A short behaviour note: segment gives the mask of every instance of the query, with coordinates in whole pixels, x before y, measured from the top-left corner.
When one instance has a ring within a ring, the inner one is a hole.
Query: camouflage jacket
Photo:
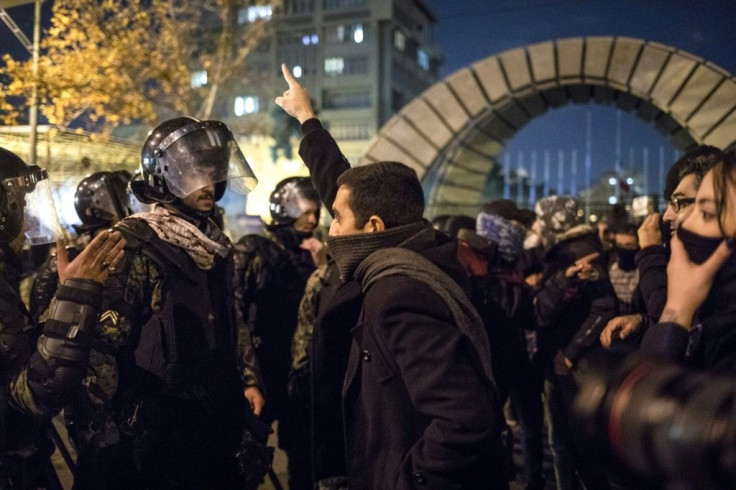
[[[275,336],[281,337],[288,333],[288,343],[291,340],[296,323],[296,308],[304,292],[304,286],[308,278],[315,268],[309,253],[298,248],[298,243],[284,243],[281,236],[270,234],[265,237],[254,235],[243,236],[234,247],[236,308],[240,317],[244,320],[240,325],[250,331],[255,337],[255,342],[257,349],[261,342],[271,340]]]
[[[315,322],[319,309],[320,294],[327,282],[329,273],[328,264],[324,264],[316,269],[308,279],[304,295],[300,303],[298,314],[297,327],[293,338],[291,350],[292,360],[292,371],[297,372],[305,371],[309,369],[309,345],[313,336]]]
[[[125,256],[105,285],[105,304],[95,333],[96,343],[90,354],[88,371],[86,400],[75,405],[73,415],[66,423],[82,423],[75,430],[82,439],[82,443],[92,442],[94,446],[103,447],[116,443],[119,437],[110,409],[112,401],[118,391],[119,371],[122,367],[117,364],[132,352],[139,337],[141,327],[164,305],[166,270],[143,249],[143,243],[136,243],[136,238],[124,233],[127,243]],[[236,340],[242,382],[244,386],[260,386],[259,371],[249,331],[244,328],[237,328],[239,336]],[[243,318],[235,316],[236,325]]]
[[[315,270],[308,279],[304,295],[300,303],[298,312],[297,325],[292,342],[291,350],[292,364],[291,369],[295,372],[307,371],[309,367],[309,356],[308,347],[313,335],[316,316],[316,307],[315,303],[324,283],[327,267],[326,265],[322,265]]]

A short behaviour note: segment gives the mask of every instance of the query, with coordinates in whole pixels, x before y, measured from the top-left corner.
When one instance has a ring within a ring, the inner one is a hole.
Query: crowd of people
[[[731,301],[736,272],[736,150],[702,146],[686,153],[670,168],[665,187],[666,210],[639,220],[614,215],[597,226],[585,224],[574,196],[545,196],[529,211],[503,199],[484,204],[476,216],[425,216],[423,190],[414,170],[400,162],[382,161],[352,168],[316,115],[307,92],[283,65],[287,89],[275,102],[301,125],[300,154],[311,176],[284,178],[271,193],[265,233],[229,239],[217,203],[227,189],[246,193],[257,181],[228,127],[220,122],[180,117],[160,123],[144,141],[138,172],[107,171],[85,176],[76,190],[77,238],[70,246],[60,236],[45,171],[0,147],[0,488],[53,488],[54,471],[48,459],[60,437],[49,439],[52,418],[63,421],[76,457],[68,457],[76,488],[256,488],[269,473],[273,452],[265,440],[276,422],[278,444],[288,457],[289,489],[504,489],[514,477],[510,422],[520,425],[525,489],[545,489],[544,440],[549,441],[557,489],[639,488],[643,481],[664,487],[664,482],[614,471],[616,462],[591,461],[574,410],[586,381],[597,376],[595,359],[604,351],[651,356],[689,369],[729,375],[736,369],[736,303]],[[322,206],[333,217],[325,241],[318,234]],[[21,277],[33,279],[30,288],[21,287]]]

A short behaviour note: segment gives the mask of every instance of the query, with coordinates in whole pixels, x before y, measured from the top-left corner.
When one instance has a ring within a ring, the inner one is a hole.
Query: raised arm
[[[275,102],[289,114],[297,119],[302,125],[303,138],[299,149],[299,153],[309,170],[312,181],[328,211],[332,214],[332,207],[338,187],[337,182],[339,175],[350,167],[349,163],[328,131],[323,128],[312,107],[307,90],[298,83],[284,63],[281,70],[289,87],[281,96],[276,98]]]

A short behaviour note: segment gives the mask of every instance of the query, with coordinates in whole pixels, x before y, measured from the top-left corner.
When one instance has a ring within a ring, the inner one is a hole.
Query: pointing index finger
[[[282,72],[286,81],[288,84],[290,89],[294,88],[294,87],[299,85],[298,83],[291,73],[289,69],[285,63],[282,63],[281,68],[282,68]]]
[[[582,257],[575,262],[576,265],[583,265],[589,263],[597,258],[601,255],[597,252],[595,252]]]

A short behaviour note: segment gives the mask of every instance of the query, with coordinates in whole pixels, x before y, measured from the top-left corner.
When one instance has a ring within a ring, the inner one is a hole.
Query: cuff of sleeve
[[[662,246],[658,246],[650,246],[642,249],[637,252],[635,256],[635,261],[638,265],[639,262],[647,257],[654,255],[664,254],[666,251]]]
[[[642,341],[640,348],[641,352],[661,354],[670,359],[678,361],[683,358],[689,338],[689,331],[681,325],[671,322],[661,322],[648,329]]]
[[[323,127],[319,119],[315,118],[312,118],[305,121],[301,126],[301,130],[303,137],[310,133],[317,130],[322,129]]]
[[[242,376],[242,381],[245,388],[254,387],[260,388],[260,384],[257,375],[252,371],[248,369],[244,369]]]
[[[55,297],[60,300],[70,301],[89,305],[95,307],[99,307],[102,302],[103,285],[95,281],[82,279],[71,278],[66,280],[64,284],[58,288]]]

